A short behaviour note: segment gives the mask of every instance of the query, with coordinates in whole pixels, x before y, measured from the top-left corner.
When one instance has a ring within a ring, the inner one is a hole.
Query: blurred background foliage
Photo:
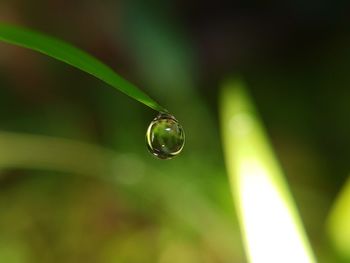
[[[0,5],[0,20],[30,27],[66,40],[98,57],[127,79],[139,86],[173,113],[186,129],[186,145],[182,155],[172,161],[160,161],[150,156],[145,146],[145,130],[156,113],[84,73],[36,53],[0,43],[0,262],[155,262],[164,263],[183,262],[245,262],[236,217],[234,212],[223,159],[217,112],[217,99],[221,81],[229,75],[239,73],[244,76],[285,172],[315,253],[320,262],[347,262],[346,254],[337,253],[326,234],[325,227],[329,211],[349,173],[350,141],[350,97],[349,8],[346,1],[286,1],[277,3],[254,1],[171,1],[23,0],[1,0]]]

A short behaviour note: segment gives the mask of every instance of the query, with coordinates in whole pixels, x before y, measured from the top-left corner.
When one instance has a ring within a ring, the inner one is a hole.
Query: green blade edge
[[[134,85],[123,78],[106,65],[96,58],[70,44],[56,38],[28,29],[16,26],[5,24],[0,22],[0,41],[33,50],[63,62],[83,71],[101,80],[132,98],[157,111],[167,112],[167,110]]]

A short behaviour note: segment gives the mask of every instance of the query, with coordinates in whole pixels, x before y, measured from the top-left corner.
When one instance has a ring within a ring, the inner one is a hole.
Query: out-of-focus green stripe
[[[294,202],[287,185],[284,176],[276,159],[267,137],[255,111],[254,107],[241,81],[237,79],[232,79],[224,84],[220,99],[221,128],[227,168],[237,213],[240,223],[243,240],[249,262],[258,263],[307,263],[316,262]]]

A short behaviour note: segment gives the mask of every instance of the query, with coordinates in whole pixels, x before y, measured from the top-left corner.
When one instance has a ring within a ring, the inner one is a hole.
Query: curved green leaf
[[[6,42],[15,45],[30,49],[41,53],[66,63],[72,66],[90,74],[103,81],[134,99],[144,104],[157,111],[166,111],[166,109],[161,106],[138,88],[117,74],[109,67],[97,59],[85,52],[61,40],[45,35],[41,33],[15,26],[0,23],[0,41]]]

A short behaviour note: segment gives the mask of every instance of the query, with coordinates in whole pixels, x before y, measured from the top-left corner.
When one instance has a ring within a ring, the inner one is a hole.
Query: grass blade
[[[30,49],[41,53],[66,63],[87,73],[92,75],[136,100],[144,104],[157,111],[166,111],[166,109],[161,106],[138,88],[117,74],[109,67],[97,59],[85,52],[61,40],[45,35],[41,33],[15,26],[0,23],[0,41]]]
[[[350,208],[350,177],[345,185],[336,198],[328,217],[327,224],[327,230],[330,238],[336,251],[344,260],[345,263],[350,261]]]
[[[240,225],[244,244],[249,261],[255,263],[288,263],[310,263],[315,261],[313,254],[294,203],[280,168],[260,122],[255,112],[253,105],[245,91],[243,84],[238,80],[233,80],[225,84],[220,98],[222,131],[226,162],[233,196]]]
[[[105,174],[110,175],[113,173],[113,167],[118,167],[121,165],[118,161],[118,154],[110,150],[91,144],[76,141],[68,139],[21,133],[16,133],[0,131],[0,171],[8,169],[18,168],[23,169],[35,169],[51,171],[60,171],[65,173],[69,173],[83,175],[96,176]],[[35,148],[35,154],[32,153]]]

